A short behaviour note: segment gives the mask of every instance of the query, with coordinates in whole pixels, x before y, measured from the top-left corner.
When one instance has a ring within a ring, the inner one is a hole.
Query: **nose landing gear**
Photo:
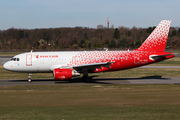
[[[29,72],[28,81],[30,84],[31,82],[32,74],[30,73]]]

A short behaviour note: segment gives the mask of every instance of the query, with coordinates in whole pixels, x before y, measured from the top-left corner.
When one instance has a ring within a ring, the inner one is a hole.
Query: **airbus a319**
[[[144,42],[140,47],[134,50],[130,51],[82,51],[60,52],[30,52],[19,54],[13,57],[10,61],[6,62],[3,66],[5,70],[16,72],[22,72],[29,73],[28,82],[31,82],[32,73],[49,73],[49,72],[53,73],[54,79],[59,80],[65,80],[70,79],[75,76],[80,76],[78,75],[83,74],[83,80],[90,83],[92,78],[88,77],[88,73],[92,73],[105,72],[123,70],[137,67],[158,62],[171,58],[175,56],[173,53],[163,51],[166,50],[165,49],[171,22],[170,20],[162,20],[159,24]]]

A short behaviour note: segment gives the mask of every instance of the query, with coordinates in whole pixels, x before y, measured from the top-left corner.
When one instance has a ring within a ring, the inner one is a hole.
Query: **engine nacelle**
[[[59,69],[54,69],[53,75],[54,73],[54,79],[59,80],[65,80],[70,79],[74,76],[79,76],[80,74],[81,73],[77,73],[75,70],[71,69],[61,69],[57,68]]]

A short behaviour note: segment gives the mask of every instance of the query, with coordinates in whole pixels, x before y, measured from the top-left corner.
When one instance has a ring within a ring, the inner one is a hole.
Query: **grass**
[[[14,56],[18,54],[20,54],[20,52],[0,52],[0,56]]]
[[[150,65],[155,66],[160,65],[163,66],[167,66],[165,65],[174,66],[180,66],[180,57],[176,57],[163,61],[156,63]]]
[[[93,85],[71,86],[66,85],[60,86],[20,86],[0,87],[0,119],[39,119],[56,119],[65,120],[69,119],[74,120],[80,119],[81,120],[88,120],[95,119],[93,120],[119,119],[123,120],[127,119],[144,120],[172,119],[176,120],[180,119],[180,86],[176,85]]]
[[[25,53],[23,52],[0,52],[0,56],[9,56],[7,55],[12,56],[22,53]],[[180,51],[167,51],[170,52],[177,54],[180,54]],[[31,51],[26,51],[29,52]]]
[[[180,51],[168,51],[176,54],[180,54]]]
[[[28,78],[28,74],[26,73],[20,73],[8,71],[4,69],[2,65],[0,67],[0,72],[1,76],[0,74],[0,79],[27,79]],[[37,79],[42,78],[40,79],[47,78],[52,78],[53,80],[53,74],[51,73],[34,73],[32,77]]]

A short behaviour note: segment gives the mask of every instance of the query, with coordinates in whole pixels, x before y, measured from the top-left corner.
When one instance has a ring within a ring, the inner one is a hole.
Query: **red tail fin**
[[[138,49],[135,50],[139,51],[155,51],[164,52],[167,40],[168,35],[171,22],[170,20],[163,20],[163,22],[162,20],[156,28],[144,42]]]

